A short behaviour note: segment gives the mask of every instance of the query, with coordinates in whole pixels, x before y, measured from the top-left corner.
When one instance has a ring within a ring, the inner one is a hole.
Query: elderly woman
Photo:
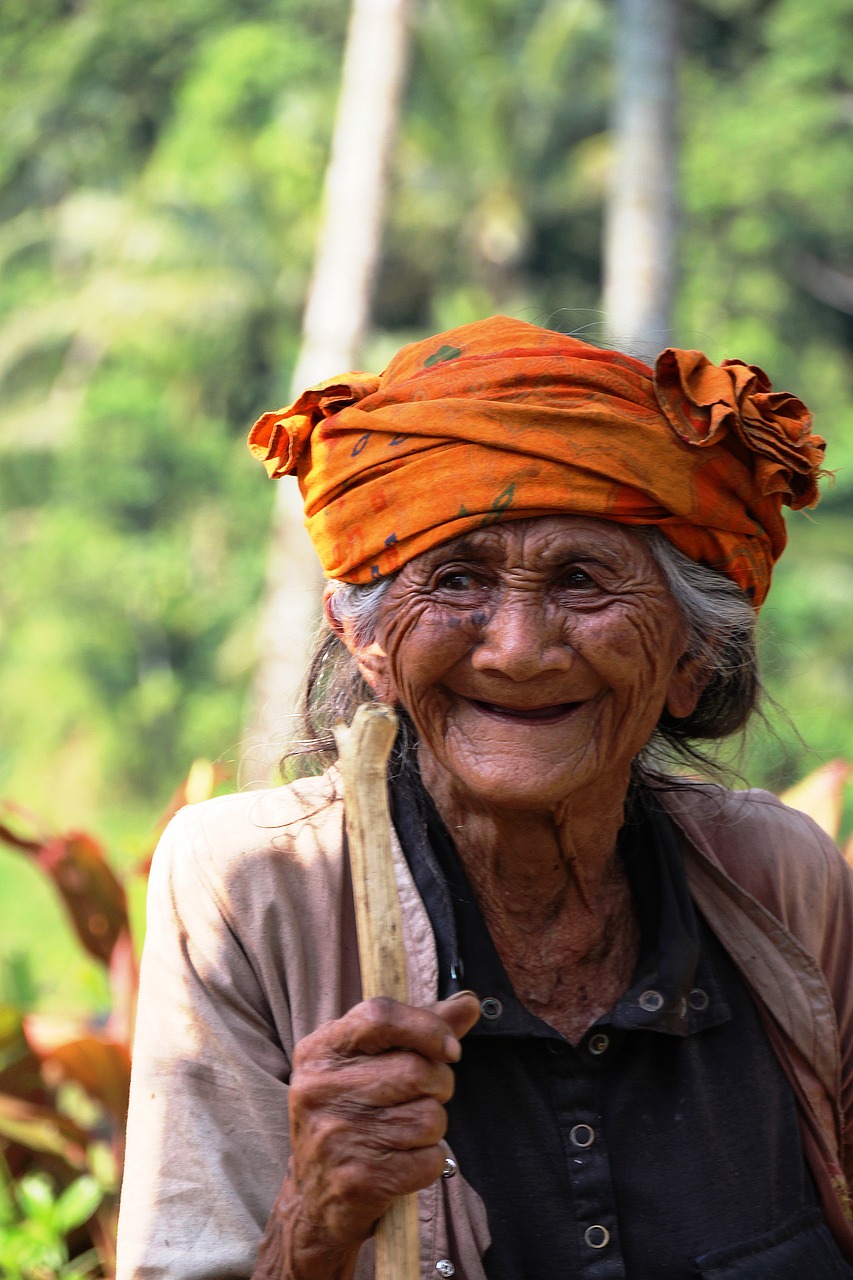
[[[762,792],[733,793],[684,775],[706,742],[740,730],[758,703],[754,621],[786,538],[780,507],[813,505],[823,450],[804,406],[738,360],[716,367],[698,352],[665,350],[654,366],[526,324],[496,317],[403,349],[380,378],[355,373],[309,390],[289,409],[260,418],[249,441],[272,475],[298,474],[309,530],[327,575],[324,633],[310,675],[306,713],[316,749],[330,757],[330,725],[373,696],[397,706],[402,726],[389,775],[412,1004],[362,1000],[338,772],[183,810],[164,837],[152,874],[120,1241],[120,1277],[369,1280],[375,1224],[395,1196],[419,1191],[421,1279],[496,1280],[853,1277],[847,1179],[853,1170],[853,986],[848,977],[853,901],[850,871],[811,821]]]

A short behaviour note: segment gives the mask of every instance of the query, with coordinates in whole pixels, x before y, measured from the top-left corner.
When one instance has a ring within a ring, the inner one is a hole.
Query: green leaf
[[[101,1202],[105,1193],[94,1177],[83,1175],[74,1181],[61,1195],[56,1203],[55,1222],[64,1235],[82,1224],[90,1218]]]
[[[34,1174],[26,1176],[19,1181],[16,1193],[19,1204],[26,1217],[43,1226],[55,1227],[55,1200],[50,1182],[45,1175]]]

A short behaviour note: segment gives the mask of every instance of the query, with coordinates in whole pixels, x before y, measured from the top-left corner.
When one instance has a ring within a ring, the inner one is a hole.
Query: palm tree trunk
[[[604,253],[604,305],[609,338],[642,354],[653,354],[669,343],[676,280],[677,202],[677,128],[678,14],[676,0],[617,0],[616,86],[613,111],[614,171],[606,217]]]
[[[379,253],[390,163],[399,116],[407,59],[412,0],[353,0],[330,160],[326,175],[322,217],[315,267],[304,312],[302,344],[292,381],[293,398],[311,384],[354,367],[368,322],[372,290]],[[278,481],[266,590],[261,614],[259,656],[250,726],[245,737],[240,772],[245,785],[266,784],[291,733],[294,710],[318,619],[322,578],[303,523],[299,490],[293,478]]]

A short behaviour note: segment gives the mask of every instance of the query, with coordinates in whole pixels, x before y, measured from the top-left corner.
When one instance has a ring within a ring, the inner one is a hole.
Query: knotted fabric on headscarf
[[[360,583],[386,575],[418,554],[460,534],[501,521],[550,514],[579,514],[631,525],[655,525],[682,552],[732,578],[759,607],[768,591],[772,566],[787,542],[781,505],[798,509],[816,504],[825,441],[811,433],[811,417],[803,402],[786,393],[774,393],[762,370],[731,359],[716,367],[701,352],[666,349],[651,368],[637,359],[513,319],[494,317],[403,347],[380,376],[352,372],[308,389],[291,407],[262,415],[251,431],[248,444],[273,478],[296,473],[304,500],[307,527],[327,577]]]

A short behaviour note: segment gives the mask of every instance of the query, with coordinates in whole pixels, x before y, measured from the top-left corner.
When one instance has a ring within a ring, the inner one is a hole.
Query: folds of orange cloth
[[[735,359],[715,366],[701,352],[666,349],[651,368],[638,359],[516,320],[496,316],[402,348],[380,377],[354,372],[308,389],[290,407],[263,415],[252,429],[248,444],[273,477],[296,474],[303,494],[307,527],[327,577],[362,583],[388,574],[414,556],[454,536],[504,520],[557,513],[591,516],[631,525],[656,525],[680,551],[734,579],[758,608],[767,594],[772,567],[787,541],[781,506],[799,508],[816,503],[825,441],[812,433],[810,413],[796,396],[773,392],[764,372]]]

